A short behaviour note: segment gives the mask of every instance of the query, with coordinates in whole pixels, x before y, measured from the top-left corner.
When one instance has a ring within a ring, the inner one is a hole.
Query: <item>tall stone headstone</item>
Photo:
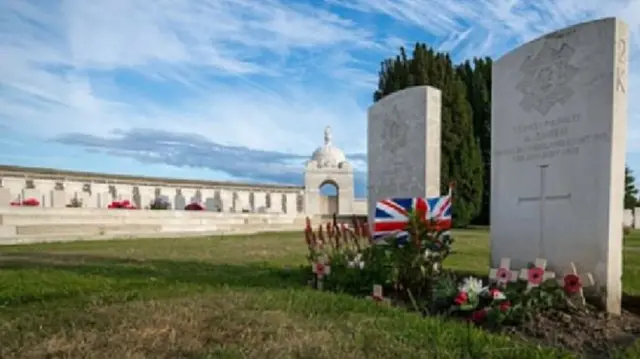
[[[439,89],[427,86],[409,88],[389,95],[370,107],[368,113],[368,205],[369,223],[372,224],[376,201],[392,197],[419,197],[440,196],[441,93]]]
[[[624,209],[623,216],[623,226],[629,228],[633,227],[634,219],[634,213],[632,209]]]
[[[634,221],[633,228],[636,229],[640,229],[640,207],[636,207],[634,210]]]
[[[613,17],[581,24],[548,34],[511,51],[493,64],[492,85],[491,254],[493,266],[498,266],[501,258],[509,257],[513,266],[522,268],[537,257],[547,259],[551,270],[562,272],[574,261],[580,272],[593,273],[608,312],[619,313],[621,300],[623,196],[627,111],[628,30],[625,24]]]

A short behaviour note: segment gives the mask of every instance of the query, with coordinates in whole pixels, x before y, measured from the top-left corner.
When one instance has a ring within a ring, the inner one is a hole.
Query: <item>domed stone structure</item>
[[[333,145],[331,141],[331,131],[330,127],[326,127],[324,137],[324,146],[319,147],[314,151],[312,155],[311,160],[316,162],[318,167],[321,168],[339,167],[343,162],[346,162],[346,158],[343,151]]]
[[[338,213],[339,214],[349,214],[353,212],[354,192],[354,179],[352,166],[349,164],[343,151],[332,144],[331,127],[326,127],[324,133],[324,145],[317,148],[313,153],[310,160],[307,162],[304,175],[305,189],[304,194],[304,211],[309,215],[317,215]],[[320,188],[327,184],[335,186],[337,190],[337,196],[323,196],[320,192]]]

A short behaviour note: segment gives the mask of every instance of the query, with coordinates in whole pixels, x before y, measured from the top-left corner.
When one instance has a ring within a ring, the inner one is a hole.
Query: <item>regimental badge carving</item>
[[[385,150],[395,154],[398,149],[404,147],[407,140],[408,126],[401,120],[397,105],[394,105],[390,115],[384,118],[382,135],[383,143],[382,148]]]
[[[574,90],[568,85],[578,72],[579,68],[569,63],[575,52],[575,50],[567,44],[563,44],[558,48],[553,47],[552,42],[545,41],[542,49],[539,53],[532,57],[528,57],[523,63],[521,67],[524,77],[516,87],[524,96],[520,104],[521,108],[527,112],[534,110],[544,116],[550,111],[552,107],[559,103],[564,104],[573,96]]]

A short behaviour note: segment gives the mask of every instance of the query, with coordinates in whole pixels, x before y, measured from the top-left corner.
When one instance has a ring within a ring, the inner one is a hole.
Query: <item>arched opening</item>
[[[296,197],[296,209],[297,213],[304,213],[305,209],[304,208],[304,196],[301,194],[297,194]]]
[[[231,208],[232,212],[238,212],[242,210],[242,208],[240,208],[240,204],[239,201],[240,201],[238,193],[234,191],[232,194],[232,204]]]
[[[283,213],[287,213],[287,198],[286,194],[282,194],[281,197],[281,212]]]
[[[270,193],[266,193],[265,198],[265,204],[266,208],[271,209],[272,204],[271,201],[271,195]]]
[[[320,214],[338,214],[339,202],[339,188],[336,182],[332,180],[326,180],[320,184],[319,189],[320,194],[318,203],[319,207]]]
[[[255,196],[254,192],[250,192],[249,197],[249,210],[251,213],[255,212]]]
[[[192,198],[192,202],[203,203],[203,196],[201,190],[197,189],[193,197]]]

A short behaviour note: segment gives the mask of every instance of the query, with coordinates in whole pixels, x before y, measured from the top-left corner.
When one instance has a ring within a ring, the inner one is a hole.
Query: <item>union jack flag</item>
[[[406,229],[409,222],[409,213],[413,211],[420,213],[424,213],[424,219],[432,223],[437,231],[448,231],[452,226],[452,186],[451,184],[448,194],[444,196],[428,198],[395,198],[387,199],[377,202],[375,208],[373,239],[377,241],[386,238],[394,236],[402,240],[408,238],[408,233]]]

